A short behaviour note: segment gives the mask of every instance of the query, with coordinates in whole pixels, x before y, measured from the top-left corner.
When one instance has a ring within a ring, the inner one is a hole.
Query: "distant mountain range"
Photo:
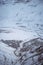
[[[0,0],[0,4],[2,4],[13,3],[24,2],[29,2],[31,0]]]

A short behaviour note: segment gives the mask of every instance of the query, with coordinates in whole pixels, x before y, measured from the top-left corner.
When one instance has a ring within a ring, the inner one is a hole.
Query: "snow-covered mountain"
[[[0,8],[0,65],[43,65],[43,0],[30,0],[29,1],[28,3],[23,3],[27,1],[29,0],[26,0],[15,0],[14,2],[14,0],[0,0],[0,5],[1,3]],[[18,1],[20,2],[18,3],[17,4]],[[1,5],[4,4],[6,5]],[[16,4],[15,2],[15,1],[16,1]]]

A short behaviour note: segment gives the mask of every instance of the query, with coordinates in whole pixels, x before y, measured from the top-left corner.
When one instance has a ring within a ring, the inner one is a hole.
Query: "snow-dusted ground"
[[[42,1],[38,0],[36,1],[34,0],[33,0],[28,3],[16,3],[12,4],[14,3],[10,4],[0,5],[0,65],[14,65],[16,61],[20,60],[19,59],[19,57],[17,57],[14,53],[14,52],[16,49],[11,46],[13,45],[8,46],[10,45],[5,42],[7,39],[7,42],[10,40],[9,44],[11,42],[12,42],[12,45],[14,41],[11,41],[11,40],[13,40],[18,41],[16,40],[21,41],[19,40],[23,41],[20,43],[20,46],[17,51],[18,55],[21,47],[22,48],[23,43],[24,43],[32,39],[39,38],[43,38],[43,1],[41,0]],[[27,54],[30,52],[26,52],[22,54],[28,53],[25,55],[28,55],[30,58],[31,54]],[[32,48],[35,49],[33,48],[37,48],[37,46],[33,46]],[[16,64],[19,65],[20,64],[21,65],[19,62]],[[32,42],[29,42],[29,46],[31,43]],[[32,63],[30,61],[31,59],[27,62],[29,62]],[[42,42],[40,43],[43,43],[43,40],[41,40]],[[26,47],[28,45],[27,43]],[[29,63],[25,64],[28,65],[28,64]],[[39,45],[38,48],[40,45],[39,43]],[[29,65],[31,65],[30,63]],[[38,58],[34,57],[37,58],[35,60]]]
[[[26,31],[30,32],[28,31],[32,32],[36,32],[40,35],[43,34],[43,0],[41,3],[39,0],[37,1],[33,0],[33,2],[31,1],[28,3],[27,4],[23,3],[18,3],[11,5],[12,4],[8,5],[9,4],[5,5],[3,5],[1,6],[0,4],[0,27],[7,27],[14,28],[21,29],[25,31]],[[4,23],[3,24],[3,22],[4,22]]]

